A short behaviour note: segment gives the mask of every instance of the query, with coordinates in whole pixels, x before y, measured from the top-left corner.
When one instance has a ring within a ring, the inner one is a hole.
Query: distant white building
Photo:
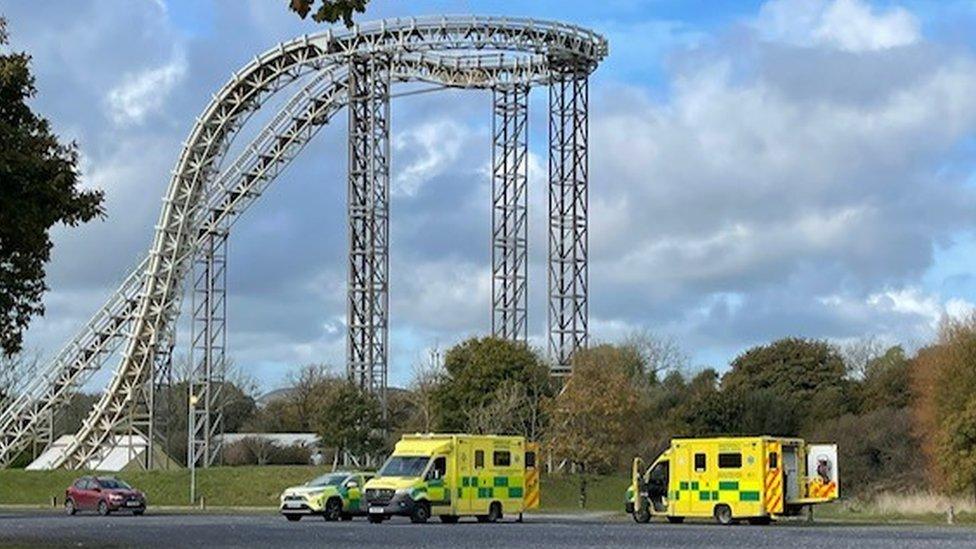
[[[232,444],[248,438],[254,438],[270,442],[279,447],[298,446],[310,448],[318,448],[320,444],[320,440],[319,436],[313,433],[228,433],[215,437],[224,445]]]

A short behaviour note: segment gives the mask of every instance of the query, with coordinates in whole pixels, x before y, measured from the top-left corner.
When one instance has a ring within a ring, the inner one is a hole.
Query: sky
[[[688,353],[691,366],[725,369],[732,358],[751,346],[786,336],[824,338],[841,344],[866,337],[915,348],[931,340],[942,317],[967,315],[976,303],[976,283],[968,259],[976,256],[974,165],[976,142],[976,1],[773,0],[757,1],[634,0],[506,2],[373,0],[360,20],[410,15],[476,13],[556,19],[588,27],[608,37],[611,52],[590,80],[590,327],[592,342],[615,342],[641,330],[674,340]],[[43,2],[7,0],[0,8],[9,21],[12,49],[31,52],[38,93],[32,104],[62,137],[79,143],[83,186],[105,190],[107,218],[76,229],[55,228],[45,315],[34,320],[25,336],[29,349],[49,357],[83,325],[147,251],[171,170],[195,119],[232,73],[279,42],[325,28],[288,12],[285,0],[54,0]],[[480,90],[400,97],[392,106],[391,384],[404,385],[430,350],[490,331],[490,95]],[[299,366],[310,363],[344,364],[345,266],[345,122],[340,114],[233,228],[229,262],[229,348],[235,366],[265,390],[284,386]],[[530,204],[529,329],[531,344],[545,348],[546,172],[546,93],[535,89],[530,99]],[[178,352],[187,350],[184,318]],[[93,387],[108,380],[105,371],[94,378]]]

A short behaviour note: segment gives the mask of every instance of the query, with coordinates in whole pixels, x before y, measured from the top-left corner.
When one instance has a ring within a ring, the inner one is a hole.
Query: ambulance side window
[[[507,467],[511,465],[511,453],[507,451],[493,451],[493,465],[496,467]]]
[[[778,454],[775,452],[770,452],[769,455],[769,467],[770,469],[774,469],[778,468]]]
[[[742,457],[741,453],[720,453],[718,456],[718,467],[724,469],[728,469],[741,468],[742,462]]]
[[[696,453],[694,456],[694,468],[695,472],[704,472],[706,469],[706,454],[702,453]]]
[[[484,468],[484,450],[476,450],[475,452],[474,467],[479,469]]]
[[[534,468],[536,465],[536,456],[535,452],[525,452],[525,468]]]

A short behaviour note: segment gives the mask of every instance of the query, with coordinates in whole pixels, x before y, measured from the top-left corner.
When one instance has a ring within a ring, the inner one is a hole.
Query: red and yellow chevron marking
[[[809,497],[813,498],[824,499],[836,497],[836,483],[833,481],[824,484],[821,479],[817,478],[809,484]]]
[[[767,513],[781,513],[783,510],[783,486],[781,470],[777,468],[767,470],[764,481],[764,494],[763,501],[764,507]]]
[[[541,498],[540,481],[540,474],[538,468],[533,468],[525,470],[525,488],[524,503],[526,509],[534,509],[539,507]]]

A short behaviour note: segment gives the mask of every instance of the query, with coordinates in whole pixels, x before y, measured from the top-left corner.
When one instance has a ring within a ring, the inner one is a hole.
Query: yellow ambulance
[[[841,494],[836,444],[809,444],[802,439],[762,436],[756,437],[699,438],[673,439],[669,448],[645,469],[642,459],[635,457],[632,473],[632,483],[627,492],[625,508],[637,522],[647,522],[653,516],[662,516],[677,524],[687,518],[713,518],[721,524],[729,524],[744,519],[754,524],[767,524],[772,517],[798,514],[803,507],[835,500]]]
[[[456,523],[461,516],[474,516],[480,522],[495,522],[507,514],[521,515],[524,510],[538,507],[540,498],[537,446],[518,436],[451,434],[416,434],[403,436],[378,474],[365,485],[364,495],[370,522],[379,523],[393,516],[406,516],[416,523],[423,523],[436,514],[444,523]]]

